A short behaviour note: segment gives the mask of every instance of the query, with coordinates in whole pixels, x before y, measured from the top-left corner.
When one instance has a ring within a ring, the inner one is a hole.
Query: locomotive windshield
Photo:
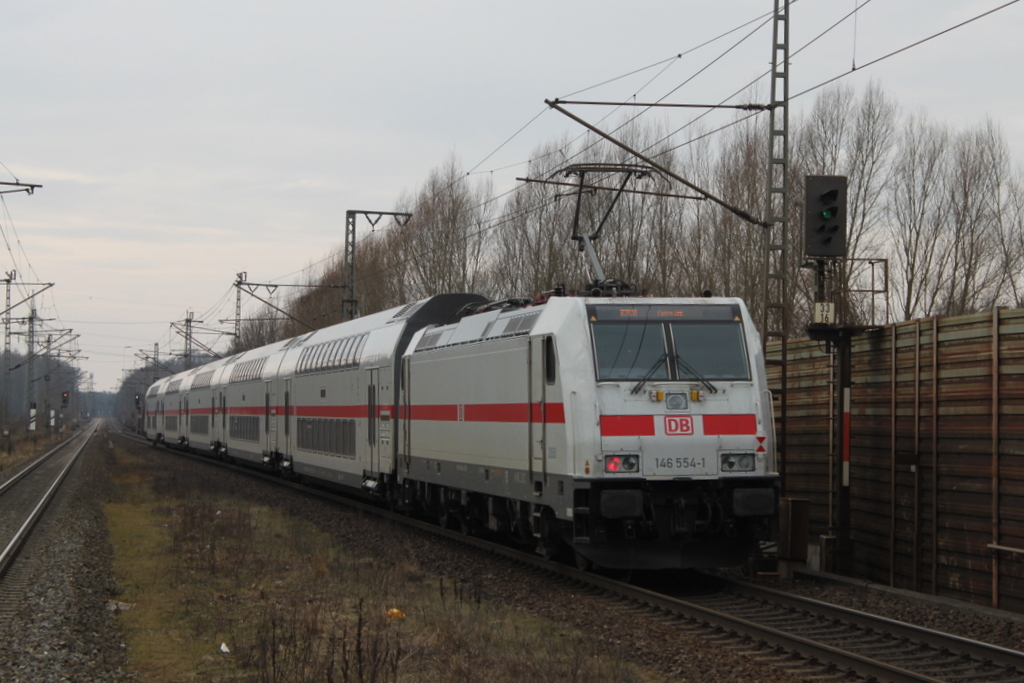
[[[653,305],[625,306],[605,305],[588,305],[588,317],[591,322],[598,377],[598,381],[659,380],[712,380],[745,381],[751,379],[739,307],[735,305]]]

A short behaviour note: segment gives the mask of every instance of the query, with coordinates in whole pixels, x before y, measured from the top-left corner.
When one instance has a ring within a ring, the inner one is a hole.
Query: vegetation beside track
[[[4,473],[13,468],[46,452],[75,433],[81,426],[77,423],[73,423],[59,432],[51,432],[47,430],[31,433],[18,429],[12,429],[9,444],[0,439],[0,480],[5,479]]]
[[[350,551],[339,539],[318,529],[312,522],[243,498],[207,469],[158,451],[116,444],[113,492],[105,508],[114,549],[122,622],[130,665],[146,681],[177,681],[199,676],[207,680],[296,681],[593,681],[662,680],[604,653],[578,633],[488,601],[473,586],[424,574],[407,551],[395,546],[377,548],[372,557]]]

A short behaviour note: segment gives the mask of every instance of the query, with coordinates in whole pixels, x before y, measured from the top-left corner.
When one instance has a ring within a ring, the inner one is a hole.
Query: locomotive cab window
[[[739,306],[724,304],[665,305],[651,304],[628,306],[606,304],[587,306],[588,318],[591,323],[597,377],[599,381],[630,381],[642,379],[668,381],[711,380],[744,381],[751,379]]]
[[[750,379],[750,375],[742,327],[740,322],[714,322],[684,323],[670,323],[672,340],[677,359],[683,359],[702,376],[707,379],[719,380],[745,381]],[[679,380],[699,379],[680,362],[677,367]]]
[[[653,369],[654,373],[649,378],[657,380],[669,379],[669,371],[664,359],[666,346],[663,325],[659,323],[649,323],[642,321],[636,323],[626,322],[593,323],[593,332],[599,380],[635,380],[643,378]]]

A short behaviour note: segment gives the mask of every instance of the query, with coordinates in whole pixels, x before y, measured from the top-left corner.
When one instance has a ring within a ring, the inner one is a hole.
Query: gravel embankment
[[[608,650],[681,681],[759,681],[763,683],[782,683],[797,680],[790,674],[683,632],[677,625],[656,620],[612,601],[574,591],[525,569],[493,561],[480,553],[443,540],[433,539],[233,473],[221,474],[240,495],[255,503],[276,506],[315,523],[338,537],[348,552],[395,557],[395,553],[415,561],[423,572],[470,584],[483,597],[586,633]],[[106,606],[115,594],[110,568],[110,550],[100,508],[108,490],[106,470],[111,460],[104,455],[107,436],[98,438],[103,447],[88,454],[64,500],[62,520],[40,553],[25,605],[9,624],[0,624],[0,630],[18,637],[5,637],[0,645],[0,670],[4,681],[118,681],[133,678],[124,672],[124,651],[116,620]],[[1024,618],[983,613],[960,603],[933,605],[889,592],[856,585],[802,580],[778,583],[778,587],[850,607],[945,630],[1012,648],[1024,649]],[[154,451],[171,468],[196,468],[195,463]]]
[[[129,680],[124,671],[124,648],[116,620],[107,607],[115,588],[111,567],[111,555],[102,508],[109,481],[106,475],[102,451],[91,446],[89,452],[83,454],[62,491],[55,500],[51,512],[22,552],[29,560],[20,583],[24,592],[9,619],[0,623],[0,679],[8,683],[45,683],[69,681],[85,683]]]

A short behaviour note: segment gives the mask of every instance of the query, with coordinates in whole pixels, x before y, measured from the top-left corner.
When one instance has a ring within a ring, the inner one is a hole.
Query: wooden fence
[[[902,588],[950,596],[1024,613],[1024,310],[1016,309],[952,318],[932,318],[901,323],[855,336],[852,343],[849,515],[853,562],[837,571]],[[834,394],[838,372],[835,359],[822,342],[803,340],[788,343],[788,388],[786,478],[787,496],[809,500],[811,537],[836,534],[839,530],[841,461],[833,430],[838,416]],[[778,385],[778,368],[769,366],[770,381]],[[769,349],[769,358],[779,358],[778,346]]]

